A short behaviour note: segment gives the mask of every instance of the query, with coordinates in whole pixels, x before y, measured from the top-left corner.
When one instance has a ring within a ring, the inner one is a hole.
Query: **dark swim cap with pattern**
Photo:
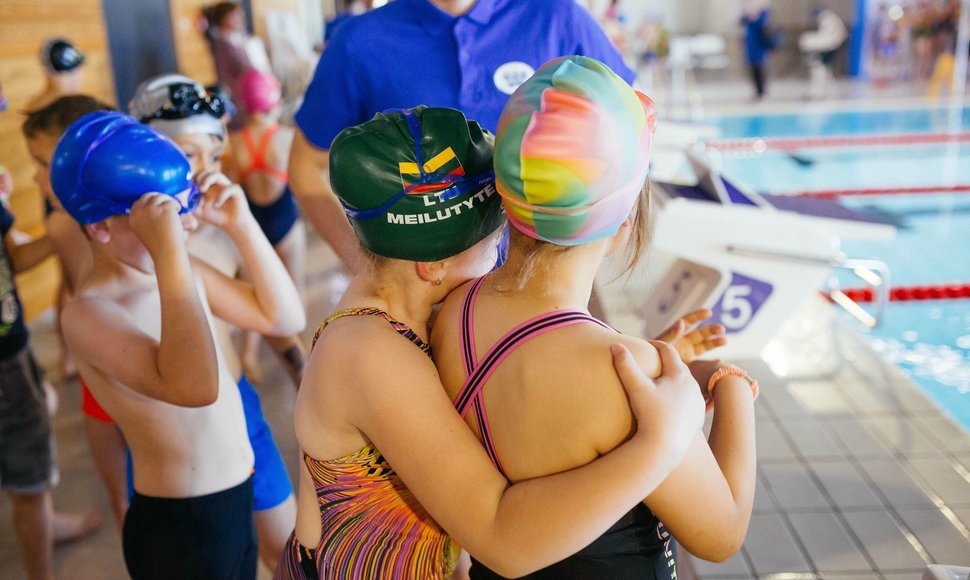
[[[485,238],[504,224],[504,214],[495,187],[492,169],[493,137],[476,122],[468,120],[457,109],[420,107],[382,113],[365,123],[346,129],[336,136],[330,148],[330,181],[364,247],[377,255],[397,259],[426,262],[438,261],[457,255]]]

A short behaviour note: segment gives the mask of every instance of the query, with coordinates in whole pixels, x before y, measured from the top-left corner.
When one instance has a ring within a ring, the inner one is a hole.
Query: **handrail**
[[[888,265],[883,261],[871,259],[851,259],[841,252],[835,252],[829,255],[809,254],[789,251],[769,250],[740,245],[727,245],[727,251],[732,254],[791,262],[824,265],[837,269],[849,271],[873,290],[874,296],[872,313],[863,308],[854,300],[839,289],[837,277],[831,275],[827,285],[828,289],[826,295],[830,301],[844,309],[847,313],[868,329],[876,328],[881,322],[885,307],[889,300],[890,272]]]

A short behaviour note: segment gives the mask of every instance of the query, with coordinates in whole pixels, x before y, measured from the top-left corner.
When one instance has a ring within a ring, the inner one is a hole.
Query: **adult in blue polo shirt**
[[[325,50],[296,119],[299,130],[292,146],[289,168],[290,183],[308,219],[334,249],[348,271],[353,271],[359,246],[348,221],[329,186],[327,149],[335,136],[344,128],[361,123],[383,110],[420,105],[457,108],[494,133],[502,109],[509,95],[541,65],[558,56],[577,54],[600,59],[631,84],[635,76],[590,14],[573,0],[397,0],[342,25]]]

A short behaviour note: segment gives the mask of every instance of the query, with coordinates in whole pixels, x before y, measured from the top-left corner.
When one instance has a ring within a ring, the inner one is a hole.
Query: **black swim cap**
[[[41,61],[46,70],[50,73],[60,73],[72,71],[83,64],[85,60],[85,56],[80,52],[67,40],[63,38],[52,38],[45,43],[41,51]]]

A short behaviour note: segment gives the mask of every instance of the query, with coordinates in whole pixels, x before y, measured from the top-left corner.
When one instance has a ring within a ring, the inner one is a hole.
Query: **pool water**
[[[719,160],[723,174],[755,191],[778,194],[835,189],[970,185],[970,144],[966,144],[808,149],[797,152],[798,160],[782,152],[771,151],[761,154],[724,153]],[[849,196],[841,199],[847,207],[878,215],[898,226],[896,239],[887,242],[845,241],[842,249],[852,258],[876,258],[889,264],[893,286],[960,284],[970,283],[970,194]],[[970,299],[891,303],[887,308],[880,326],[868,332],[872,346],[887,359],[908,373],[915,383],[970,432]],[[778,137],[940,131],[947,114],[944,109],[869,112],[842,112],[829,115],[792,115],[719,119],[718,124],[724,132],[723,137]],[[963,131],[970,127],[970,108],[963,108]],[[842,283],[855,288],[859,281],[845,278]]]
[[[730,116],[715,119],[711,122],[720,129],[722,138],[737,138],[760,137],[764,138],[845,135],[915,133],[936,133],[950,131],[954,116],[947,107],[931,108],[869,111],[843,111],[828,113]],[[970,129],[970,106],[955,112],[963,131]]]

